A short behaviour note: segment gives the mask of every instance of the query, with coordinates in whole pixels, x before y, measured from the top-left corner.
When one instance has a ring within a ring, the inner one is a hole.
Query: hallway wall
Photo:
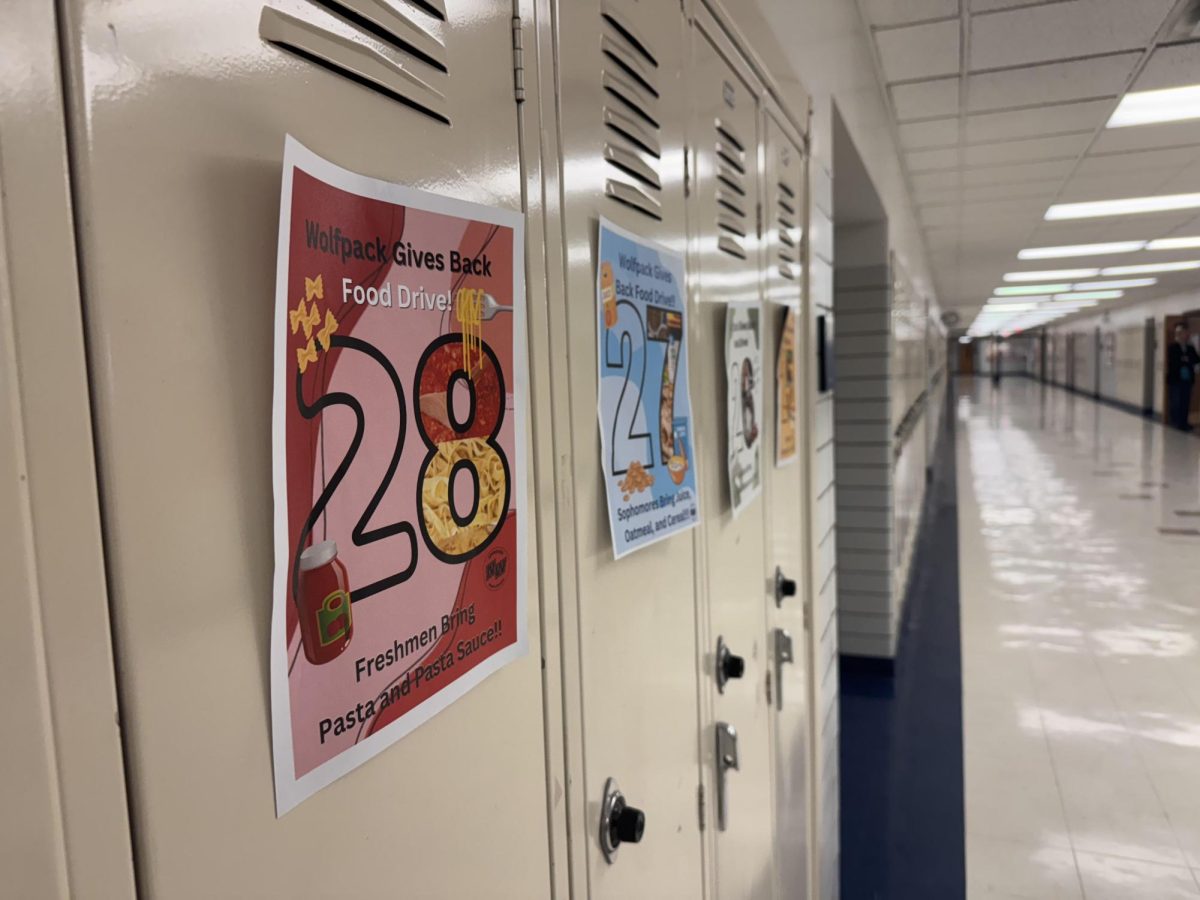
[[[1050,342],[1063,349],[1069,335],[1075,335],[1075,388],[1091,394],[1094,381],[1093,336],[1096,329],[1100,330],[1101,352],[1099,356],[1101,397],[1141,411],[1143,406],[1145,359],[1144,323],[1152,317],[1157,344],[1153,360],[1153,386],[1150,411],[1160,418],[1163,412],[1163,368],[1161,354],[1165,317],[1200,308],[1200,297],[1193,292],[1182,292],[1160,298],[1081,316],[1046,329]],[[1066,385],[1065,348],[1058,358],[1059,364],[1052,370],[1049,380],[1059,385]]]

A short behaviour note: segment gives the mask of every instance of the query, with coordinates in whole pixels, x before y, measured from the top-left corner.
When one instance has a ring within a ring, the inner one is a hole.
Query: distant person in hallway
[[[991,361],[991,378],[993,386],[998,387],[1001,381],[1002,351],[1000,343],[994,343],[990,353]]]
[[[1200,355],[1190,342],[1190,330],[1186,323],[1181,322],[1174,327],[1174,342],[1168,348],[1168,370],[1167,374],[1168,388],[1169,417],[1171,425],[1184,431],[1193,431],[1192,425],[1188,422],[1192,391],[1200,366]]]

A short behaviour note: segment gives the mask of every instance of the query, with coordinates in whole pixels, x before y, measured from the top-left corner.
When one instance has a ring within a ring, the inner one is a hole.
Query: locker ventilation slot
[[[443,38],[446,20],[444,0],[277,0],[263,9],[260,21],[260,36],[269,43],[443,123],[451,124],[445,90],[449,77],[448,56]]]
[[[799,263],[799,249],[797,235],[797,207],[795,193],[786,183],[779,181],[776,206],[778,239],[777,257],[779,264],[778,270],[782,276],[791,279],[796,279],[796,268]]]
[[[658,63],[648,42],[636,33],[624,19],[605,3],[601,17],[602,84],[604,91],[603,119],[605,138],[603,153],[608,172],[605,187],[607,196],[656,220],[662,220],[662,153],[658,82]]]
[[[744,145],[729,125],[718,118],[715,123],[716,133],[715,157],[716,177],[716,205],[719,249],[742,260],[747,258],[744,242],[750,229],[749,209],[752,201],[747,197],[746,180],[746,157]]]

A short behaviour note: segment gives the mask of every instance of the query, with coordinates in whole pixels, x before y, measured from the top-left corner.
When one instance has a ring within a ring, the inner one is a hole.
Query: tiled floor
[[[1200,529],[1200,518],[1178,513],[1200,510],[1200,440],[1060,389],[1014,377],[995,391],[985,379],[961,380],[956,401],[968,896],[975,898],[1200,898],[1200,535],[1164,534],[1159,529]]]

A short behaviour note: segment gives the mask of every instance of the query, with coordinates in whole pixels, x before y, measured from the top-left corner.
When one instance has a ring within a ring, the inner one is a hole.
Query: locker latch
[[[786,629],[776,628],[773,633],[775,672],[775,701],[777,710],[783,710],[783,686],[782,667],[784,663],[794,663],[793,643],[791,635]]]
[[[720,832],[726,830],[728,817],[727,810],[727,773],[731,770],[739,770],[737,740],[737,733],[734,727],[724,722],[717,722],[715,727],[716,731],[717,818],[717,827]]]
[[[723,637],[719,635],[717,643],[715,662],[715,675],[719,693],[723,693],[726,682],[731,679],[739,679],[743,677],[745,669],[745,662],[743,657],[733,654],[725,643]]]
[[[642,840],[645,824],[645,816],[642,810],[628,805],[614,778],[609,777],[606,782],[602,801],[601,816],[599,826],[599,837],[602,851],[606,860],[610,864],[614,862],[617,850],[622,843],[638,843]]]

